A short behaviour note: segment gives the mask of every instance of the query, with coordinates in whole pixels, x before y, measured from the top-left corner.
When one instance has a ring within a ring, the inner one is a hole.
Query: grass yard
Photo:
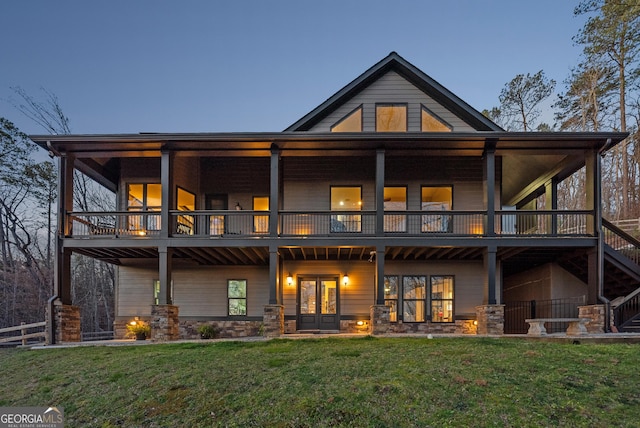
[[[612,344],[561,344],[512,339],[468,338],[340,338],[289,340],[285,339],[255,342],[214,342],[112,347],[87,347],[39,350],[11,349],[0,350],[0,406],[62,406],[67,427],[196,427],[200,426],[259,427],[531,427],[554,426],[579,427],[637,427],[640,423],[640,345]]]

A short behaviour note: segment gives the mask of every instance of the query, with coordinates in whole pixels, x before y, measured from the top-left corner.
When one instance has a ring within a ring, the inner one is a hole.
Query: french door
[[[339,330],[339,276],[300,276],[298,280],[298,294],[297,298],[298,302],[297,327],[298,330]]]

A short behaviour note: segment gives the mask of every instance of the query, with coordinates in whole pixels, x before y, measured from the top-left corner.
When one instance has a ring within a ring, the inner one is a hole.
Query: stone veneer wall
[[[605,318],[606,310],[606,305],[588,305],[584,306],[579,306],[579,317],[592,320],[585,325],[588,333],[605,333],[605,326],[606,322]],[[609,316],[610,325],[607,331],[611,331],[611,328],[614,324],[614,315],[612,309]]]
[[[396,323],[391,323],[389,331],[391,333],[421,333],[428,334],[466,334],[473,335],[477,334],[477,326],[474,324],[475,320],[457,320],[453,323],[438,323],[434,322],[418,323],[404,323],[400,322]]]
[[[385,305],[372,305],[370,308],[370,312],[371,334],[375,335],[378,334],[385,334],[389,332],[390,326],[390,307]]]
[[[151,331],[151,339],[158,341],[173,341],[179,339],[179,310],[178,306],[172,305],[153,305],[151,309],[151,317],[150,321]]]
[[[264,306],[263,323],[263,335],[266,337],[278,337],[284,334],[285,329],[284,316],[284,306],[282,305],[273,304]]]
[[[207,321],[185,320],[181,320],[179,326],[181,339],[199,339],[200,337],[198,330],[200,326],[205,324],[213,326],[217,333],[216,338],[235,338],[260,336],[263,330],[261,321],[248,321],[242,320],[220,321]]]
[[[504,334],[504,305],[483,305],[479,306],[476,306],[477,324],[477,335],[500,335]]]
[[[55,338],[55,343],[72,342],[80,342],[82,338],[81,335],[81,330],[80,309],[78,306],[66,305],[56,302],[54,306]]]

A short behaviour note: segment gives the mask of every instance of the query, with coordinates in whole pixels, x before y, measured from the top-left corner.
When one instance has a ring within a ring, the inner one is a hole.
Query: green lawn
[[[610,344],[566,344],[529,341],[521,339],[459,338],[363,338],[350,339],[338,338],[249,342],[219,342],[110,347],[89,347],[37,350],[13,349],[0,350],[0,406],[62,406],[67,427],[158,427],[235,426],[316,427],[327,426],[380,427],[529,427],[554,426],[579,427],[637,427],[640,423],[640,345]]]

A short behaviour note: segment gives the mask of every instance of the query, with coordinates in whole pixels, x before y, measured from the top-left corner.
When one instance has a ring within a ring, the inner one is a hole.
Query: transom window
[[[331,128],[331,132],[362,132],[362,106],[359,106],[354,110],[341,119],[335,124]]]
[[[407,104],[376,104],[376,132],[407,132]]]

